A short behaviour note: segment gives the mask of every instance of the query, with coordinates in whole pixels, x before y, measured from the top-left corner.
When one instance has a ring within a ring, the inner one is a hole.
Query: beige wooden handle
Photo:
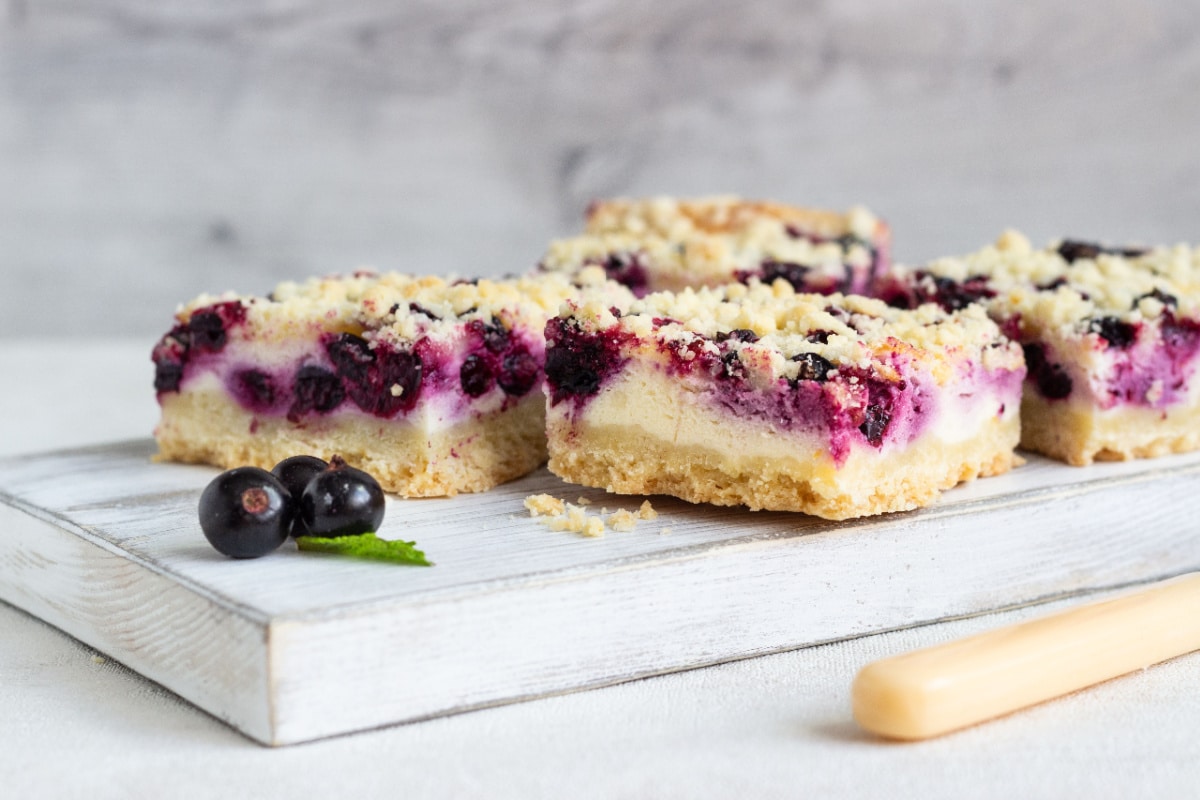
[[[1017,710],[1148,666],[1200,648],[1200,573],[1192,573],[1137,592],[868,664],[858,673],[852,688],[853,715],[863,728],[886,737],[913,740],[936,736]]]

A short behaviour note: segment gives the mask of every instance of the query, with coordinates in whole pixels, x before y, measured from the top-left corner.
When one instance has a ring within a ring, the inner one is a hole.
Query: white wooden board
[[[596,540],[553,531],[527,516],[521,503],[528,494],[545,491],[570,501],[585,495],[598,507],[636,509],[643,498],[619,498],[566,485],[544,471],[490,493],[437,500],[390,499],[382,536],[415,540],[437,564],[431,568],[401,567],[298,552],[290,545],[261,560],[233,562],[210,549],[197,526],[195,503],[215,469],[150,462],[154,444],[147,440],[0,461],[0,596],[137,670],[262,743],[285,744],[726,661],[1200,569],[1200,453],[1147,462],[1072,468],[1035,458],[1011,474],[959,487],[929,510],[836,524],[794,514],[745,512],[653,498],[661,518]]]

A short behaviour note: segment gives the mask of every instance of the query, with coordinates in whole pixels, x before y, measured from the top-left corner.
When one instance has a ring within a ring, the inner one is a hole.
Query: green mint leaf
[[[311,536],[301,536],[296,538],[297,545],[301,551],[321,552],[410,565],[432,566],[422,551],[416,548],[415,542],[379,539],[373,532],[358,535],[328,538]]]

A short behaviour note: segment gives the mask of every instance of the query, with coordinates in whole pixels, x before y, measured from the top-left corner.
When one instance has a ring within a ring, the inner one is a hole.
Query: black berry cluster
[[[199,502],[200,525],[207,539],[221,553],[236,558],[254,558],[267,554],[281,545],[290,536],[342,537],[377,531],[384,517],[384,497],[381,487],[371,475],[348,465],[336,454],[328,463],[314,456],[295,456],[279,462],[270,472],[256,467],[240,467],[222,473],[205,488]]]

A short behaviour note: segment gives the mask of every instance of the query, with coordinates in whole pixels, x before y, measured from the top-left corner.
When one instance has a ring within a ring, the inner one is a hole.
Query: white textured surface
[[[521,508],[529,494],[588,495],[593,508],[636,508],[642,501],[570,486],[543,470],[488,492],[443,499],[392,499],[380,535],[416,540],[438,566],[403,570],[349,559],[298,557],[291,546],[263,559],[232,563],[209,548],[198,530],[196,503],[214,468],[150,462],[152,439],[0,460],[0,597],[90,644],[261,742],[289,744],[524,699],[530,699],[978,613],[1200,570],[1195,501],[1187,497],[1200,475],[1200,453],[1076,469],[1042,459],[946,493],[934,507],[907,514],[835,523],[795,514],[755,514],[655,497],[656,522],[635,532],[588,538],[549,531]],[[1106,521],[1102,529],[1078,524],[1081,507]],[[991,528],[1019,533],[997,537]]]
[[[548,237],[574,229],[589,199],[614,194],[733,192],[838,207],[863,201],[892,221],[898,257],[913,260],[974,250],[1007,226],[1024,227],[1037,242],[1057,235],[1152,242],[1200,239],[1200,169],[1195,142],[1200,123],[1200,17],[1194,3],[1171,0],[1053,0],[1016,6],[1002,0],[940,0],[730,3],[719,0],[590,0],[567,3],[478,0],[397,4],[388,0],[206,0],[202,2],[8,0],[0,8],[0,272],[26,291],[0,293],[0,335],[63,330],[149,335],[166,328],[171,306],[203,290],[264,291],[281,279],[372,264],[421,272],[499,273],[526,269],[541,255]]]
[[[95,663],[94,652],[9,606],[0,606],[0,786],[13,797],[397,797],[790,797],[822,793],[842,797],[1192,797],[1200,777],[1200,654],[1186,657],[961,734],[913,746],[879,743],[859,733],[849,718],[849,682],[859,666],[876,658],[1043,612],[1027,609],[755,659],[602,689],[278,750],[261,748],[113,662]],[[5,453],[141,435],[153,422],[145,341],[58,345],[0,340],[0,374],[7,376],[0,398],[0,447]],[[102,411],[88,415],[78,397],[80,391]]]

